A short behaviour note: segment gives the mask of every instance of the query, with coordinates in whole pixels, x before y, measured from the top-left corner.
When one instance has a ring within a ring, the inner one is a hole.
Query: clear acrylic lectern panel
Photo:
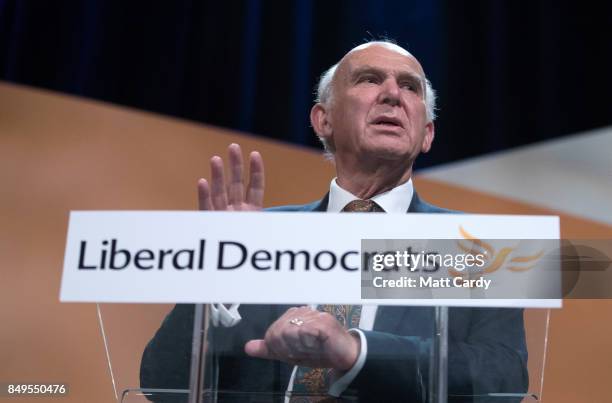
[[[108,357],[110,381],[119,402],[241,402],[294,402],[288,387],[292,379],[293,366],[245,357],[243,344],[253,337],[263,337],[268,326],[286,310],[287,306],[242,305],[239,309],[243,319],[238,325],[228,328],[213,326],[204,310],[201,323],[194,319],[194,305],[106,304],[98,306],[101,329]],[[481,320],[488,314],[472,315],[467,308],[449,308],[448,349],[445,362],[446,374],[436,372],[434,312],[434,307],[379,307],[374,327],[383,341],[388,340],[388,348],[382,348],[373,340],[367,359],[379,361],[373,368],[370,361],[363,371],[377,370],[356,378],[339,400],[326,400],[347,402],[394,401],[431,401],[432,392],[441,380],[446,382],[446,402],[539,402],[542,396],[545,355],[547,344],[549,309],[525,309],[521,329],[515,329],[514,337],[524,337],[528,354],[527,371],[522,368],[519,357],[511,345],[517,340],[504,338],[506,333],[496,333],[495,328],[505,331],[497,310],[489,322]],[[382,391],[394,388],[396,392],[389,395]],[[201,366],[196,362],[199,353],[202,358]],[[484,330],[474,332],[470,329],[475,326]],[[194,379],[200,381],[198,389],[194,387]],[[404,391],[400,389],[409,384],[414,385]]]
[[[99,323],[106,354],[109,377],[108,385],[113,388],[117,402],[151,402],[148,398],[152,396],[160,401],[175,402],[188,402],[189,388],[188,382],[192,351],[194,322],[192,314],[173,318],[167,316],[171,311],[188,312],[189,308],[185,310],[176,309],[174,304],[97,304],[97,310]],[[157,331],[164,328],[173,329],[171,337],[155,346],[156,356],[154,360],[157,364],[157,368],[149,367],[141,368],[141,363],[145,362],[143,354],[154,340]],[[164,383],[150,378],[150,374],[158,374],[162,372],[168,373],[169,377]],[[145,390],[141,389],[141,379],[150,384]]]

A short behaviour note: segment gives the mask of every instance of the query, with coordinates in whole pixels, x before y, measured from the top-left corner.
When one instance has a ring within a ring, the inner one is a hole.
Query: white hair
[[[315,102],[327,106],[331,102],[333,91],[333,80],[337,69],[341,61],[332,66],[321,75],[317,86]],[[433,122],[436,117],[435,113],[436,107],[436,93],[428,79],[423,77],[425,89],[424,100],[426,108],[426,115],[429,122]],[[414,57],[411,53],[393,42],[387,40],[370,41],[362,44],[350,50],[345,56],[353,52],[367,48],[374,45],[380,46],[405,56]],[[328,143],[325,138],[318,136],[323,145],[327,156],[333,158],[333,154],[335,150],[332,144]]]

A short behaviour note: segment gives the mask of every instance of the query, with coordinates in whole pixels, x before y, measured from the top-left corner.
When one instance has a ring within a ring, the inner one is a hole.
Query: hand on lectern
[[[233,143],[228,146],[229,165],[230,175],[226,184],[223,161],[220,156],[213,156],[210,161],[211,171],[211,183],[202,178],[198,182],[198,188],[199,210],[245,211],[256,211],[263,209],[264,187],[264,169],[263,160],[259,152],[255,151],[251,152],[249,158],[249,183],[246,189],[246,198],[245,194],[245,186],[243,176],[243,158],[241,149],[238,144]]]
[[[268,328],[264,339],[256,340],[251,340],[245,344],[245,352],[251,357],[284,361],[290,364],[314,368],[332,368],[342,371],[347,371],[355,364],[361,348],[359,336],[349,332],[329,313],[318,311],[307,306],[298,308],[291,308],[286,312]]]

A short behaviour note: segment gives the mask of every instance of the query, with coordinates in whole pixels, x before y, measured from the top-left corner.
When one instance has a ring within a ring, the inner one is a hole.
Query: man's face
[[[378,45],[373,45],[369,47],[349,53],[339,65],[333,82],[331,102],[327,110],[328,128],[327,136],[335,148],[336,161],[348,157],[360,159],[371,157],[393,160],[406,159],[413,161],[422,152],[428,152],[433,138],[434,128],[432,122],[428,122],[426,115],[424,73],[418,61],[411,56],[407,56]]]

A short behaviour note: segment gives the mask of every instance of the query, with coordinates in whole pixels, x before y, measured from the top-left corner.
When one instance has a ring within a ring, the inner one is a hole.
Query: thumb
[[[258,358],[269,359],[273,359],[272,355],[267,346],[264,340],[260,339],[251,340],[246,343],[244,349],[246,354],[252,357]]]

